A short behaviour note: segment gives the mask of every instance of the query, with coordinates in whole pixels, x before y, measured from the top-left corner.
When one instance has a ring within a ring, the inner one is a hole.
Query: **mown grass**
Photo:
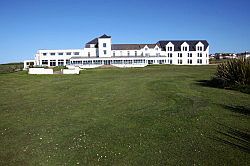
[[[166,66],[153,66],[137,69],[94,69],[82,71],[80,75],[28,75],[24,72],[20,72],[0,75],[0,89],[1,93],[0,100],[0,165],[129,165],[249,165],[249,115],[250,101],[250,95],[235,91],[214,88],[200,85],[199,80],[208,80],[216,72],[216,66]],[[243,109],[237,111],[239,107]]]

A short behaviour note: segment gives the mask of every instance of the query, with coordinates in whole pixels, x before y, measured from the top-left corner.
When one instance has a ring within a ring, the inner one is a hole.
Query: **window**
[[[113,51],[113,55],[115,58],[115,51]]]
[[[197,59],[197,63],[200,64],[202,64],[202,59]]]
[[[74,52],[74,55],[79,55],[79,52]]]
[[[66,55],[71,55],[71,52],[67,52]]]
[[[107,54],[107,50],[103,50],[104,55],[106,55]]]
[[[44,56],[48,55],[46,54],[48,53],[43,53]]]
[[[160,55],[160,53],[156,53],[156,56],[159,57]]]
[[[178,53],[178,57],[182,57],[182,53]]]
[[[158,48],[157,47],[154,49],[158,51]]]
[[[187,47],[183,47],[183,51],[187,51]]]
[[[54,56],[55,54],[56,53],[51,53],[49,54]]]
[[[48,65],[48,60],[42,60],[42,65]]]
[[[50,60],[50,66],[56,66],[56,60]]]
[[[199,57],[202,57],[202,53],[197,53],[198,58]]]
[[[135,56],[137,56],[137,51],[135,51]]]
[[[202,51],[202,46],[198,46],[198,51]]]
[[[103,43],[103,47],[106,47],[106,43]]]
[[[169,60],[170,64],[172,64],[172,59]]]
[[[145,48],[146,52],[148,49],[149,48]]]
[[[124,60],[124,64],[132,64],[132,60]]]
[[[130,56],[130,51],[127,51],[127,55]]]
[[[102,64],[102,60],[93,60],[93,64]]]
[[[172,51],[172,47],[168,47],[168,51]]]
[[[68,65],[70,65],[70,60],[68,58],[66,61],[67,66]]]
[[[114,64],[123,64],[123,61],[121,60],[114,60]]]
[[[58,62],[58,66],[64,66],[64,60],[63,59],[59,59]]]
[[[168,57],[172,58],[172,53],[168,53]]]
[[[192,59],[188,59],[188,64],[192,64]]]
[[[192,53],[188,53],[188,57],[192,57]]]
[[[90,57],[90,52],[88,52],[88,57]]]
[[[178,59],[178,64],[182,64],[182,59]]]
[[[58,53],[58,55],[63,55],[63,53]]]

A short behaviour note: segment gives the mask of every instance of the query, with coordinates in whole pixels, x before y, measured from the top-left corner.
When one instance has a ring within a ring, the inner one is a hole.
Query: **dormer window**
[[[148,49],[149,48],[145,48],[146,52]]]
[[[202,51],[202,46],[198,46],[198,51]]]
[[[48,55],[46,54],[48,53],[43,53],[44,56]]]
[[[172,47],[168,47],[168,51],[172,51]]]
[[[154,49],[158,51],[158,48],[157,47]]]
[[[184,48],[183,46],[183,51],[187,51],[187,46],[185,46]]]
[[[106,47],[106,43],[103,43],[103,47]]]

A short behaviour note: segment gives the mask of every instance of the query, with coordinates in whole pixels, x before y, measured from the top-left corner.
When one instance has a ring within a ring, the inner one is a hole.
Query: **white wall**
[[[39,68],[29,68],[29,69],[28,73],[31,74],[53,74],[53,69],[49,69]]]
[[[98,40],[99,46],[98,51],[99,57],[110,57],[112,56],[111,49],[111,38],[99,38]],[[105,56],[104,51],[105,49],[107,52],[107,53]],[[106,43],[106,47],[103,47],[103,44]]]

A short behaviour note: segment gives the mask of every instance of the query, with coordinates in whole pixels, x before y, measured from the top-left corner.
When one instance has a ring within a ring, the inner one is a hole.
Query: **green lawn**
[[[215,71],[216,66],[166,66],[150,66],[145,68],[117,69],[94,69],[82,71],[80,75],[27,75],[25,71],[7,74],[0,74],[0,165],[115,165],[250,165],[249,144],[249,124],[250,95],[236,91],[213,88],[202,85],[199,81],[209,79]]]

